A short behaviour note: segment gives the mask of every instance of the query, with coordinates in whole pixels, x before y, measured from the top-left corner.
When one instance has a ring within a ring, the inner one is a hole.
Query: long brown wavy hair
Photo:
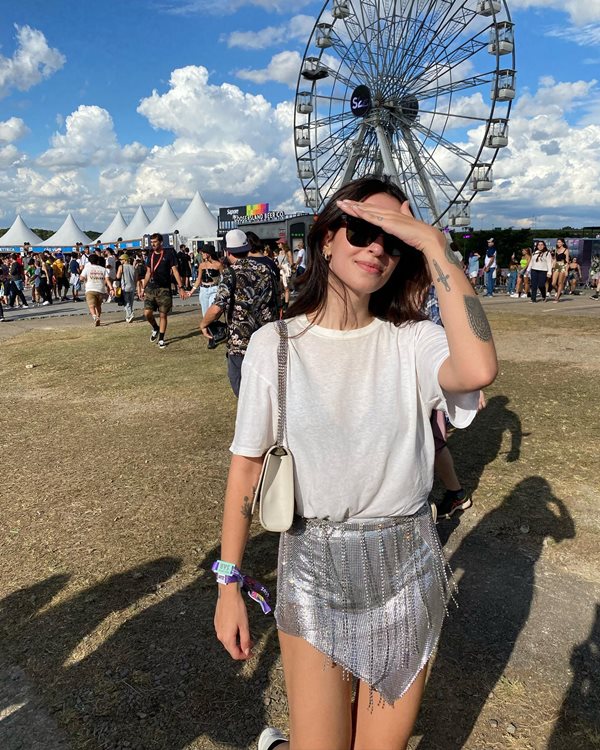
[[[387,179],[373,176],[365,176],[343,186],[333,196],[317,218],[308,235],[307,246],[308,261],[305,273],[296,279],[296,286],[299,290],[298,295],[285,314],[285,318],[316,313],[315,323],[323,312],[329,292],[340,294],[337,288],[329,284],[331,270],[321,250],[328,232],[336,232],[343,224],[343,213],[336,204],[337,200],[347,199],[361,202],[371,196],[383,193],[394,197],[401,203],[406,202],[406,197],[400,188]],[[431,277],[423,253],[402,242],[403,251],[398,264],[386,284],[370,296],[369,311],[376,317],[398,325],[411,321],[419,321],[427,318],[422,309],[426,295],[431,284]],[[341,293],[347,305],[347,290],[340,280]]]

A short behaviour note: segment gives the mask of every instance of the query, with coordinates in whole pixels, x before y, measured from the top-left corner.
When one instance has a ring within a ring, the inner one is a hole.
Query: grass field
[[[286,704],[273,620],[250,608],[257,656],[244,667],[227,659],[211,630],[216,587],[208,566],[218,555],[220,516],[236,405],[226,380],[224,350],[209,352],[195,330],[197,314],[187,311],[170,319],[169,345],[164,352],[149,343],[147,325],[111,322],[97,330],[87,320],[54,320],[5,338],[1,344],[0,377],[3,399],[0,440],[3,469],[0,525],[0,746],[5,750],[44,748],[171,750],[251,747],[264,724],[286,725]],[[474,508],[455,523],[442,524],[439,531],[460,582],[459,607],[445,629],[412,747],[424,750],[503,748],[577,750],[600,747],[600,535],[598,473],[600,335],[597,317],[545,319],[495,312],[490,315],[501,359],[501,373],[487,393],[489,404],[469,430],[452,433],[450,445],[465,486],[475,491]],[[274,589],[277,539],[254,524],[246,568]],[[29,689],[22,707],[11,691],[11,681]],[[44,729],[32,718],[32,710],[48,718]],[[56,745],[42,735],[55,729]]]

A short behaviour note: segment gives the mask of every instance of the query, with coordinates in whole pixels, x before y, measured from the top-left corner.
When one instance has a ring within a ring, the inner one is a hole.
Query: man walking
[[[267,264],[248,256],[251,248],[245,233],[237,228],[226,233],[225,240],[229,266],[224,272],[214,302],[207,310],[200,325],[201,333],[208,339],[212,338],[208,327],[225,313],[229,329],[229,336],[227,345],[228,375],[233,392],[238,398],[241,380],[241,367],[251,335],[262,326],[276,319],[278,307],[277,303],[278,287],[274,282],[272,273]]]
[[[172,309],[171,273],[175,277],[180,295],[183,294],[182,282],[177,265],[177,257],[174,249],[164,249],[162,234],[155,233],[150,236],[151,251],[145,277],[142,283],[142,291],[144,295],[144,316],[152,327],[151,342],[157,342],[161,349],[166,348],[165,336],[168,315]],[[155,311],[159,311],[159,324],[155,323]]]
[[[486,289],[486,293],[484,296],[492,297],[494,292],[495,287],[497,263],[496,258],[496,249],[494,243],[494,238],[489,238],[487,242],[487,248],[484,269]]]
[[[9,288],[10,292],[9,307],[14,307],[17,297],[20,301],[20,307],[29,308],[23,291],[24,287],[24,269],[18,253],[12,253],[11,258],[11,262],[9,268]]]

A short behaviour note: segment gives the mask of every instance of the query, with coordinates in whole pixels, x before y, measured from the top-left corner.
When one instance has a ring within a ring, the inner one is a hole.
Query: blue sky
[[[70,210],[83,228],[102,231],[119,207],[129,219],[139,203],[144,205],[150,216],[166,196],[180,213],[197,188],[211,207],[268,201],[273,209],[302,209],[293,145],[293,114],[296,76],[305,45],[323,4],[302,0],[291,3],[275,0],[107,0],[100,4],[69,0],[0,0],[3,22],[0,28],[0,226],[8,226],[19,211],[30,226],[57,228]],[[510,147],[500,152],[495,167],[495,189],[476,198],[471,209],[475,226],[555,226],[600,224],[600,96],[600,0],[517,0],[509,4],[517,35],[517,94],[511,118]],[[451,137],[467,144],[467,131],[457,131]]]

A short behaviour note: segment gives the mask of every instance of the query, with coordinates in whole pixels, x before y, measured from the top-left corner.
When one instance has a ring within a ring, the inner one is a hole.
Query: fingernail
[[[346,199],[340,199],[336,201],[339,204],[347,203],[350,202]]]

